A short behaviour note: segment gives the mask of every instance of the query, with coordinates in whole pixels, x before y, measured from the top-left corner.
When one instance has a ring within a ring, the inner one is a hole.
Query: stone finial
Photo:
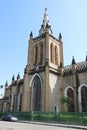
[[[74,56],[73,55],[72,61],[72,65],[75,64],[76,64]]]
[[[87,63],[87,53],[86,56],[86,60],[85,60]]]
[[[18,72],[17,79],[18,80],[20,80],[20,74]]]
[[[59,34],[59,41],[63,42],[62,41],[62,36],[60,32]]]
[[[73,73],[77,73],[76,72],[77,65],[75,61],[74,57],[73,55],[72,64],[72,69]]]
[[[33,34],[31,30],[30,37],[33,37]]]
[[[13,74],[12,81],[16,80],[15,79],[14,76]]]
[[[6,81],[5,86],[6,87],[8,87],[8,81]]]

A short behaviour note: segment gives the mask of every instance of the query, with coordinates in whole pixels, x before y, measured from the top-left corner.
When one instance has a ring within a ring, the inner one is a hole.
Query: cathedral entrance
[[[36,75],[33,80],[32,83],[32,105],[31,103],[32,107],[32,111],[41,111],[41,83],[40,78]]]
[[[87,112],[87,87],[83,86],[81,89],[81,102],[82,108],[82,112]]]

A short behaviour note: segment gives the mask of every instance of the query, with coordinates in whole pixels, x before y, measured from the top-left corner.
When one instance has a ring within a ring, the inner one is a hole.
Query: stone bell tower
[[[33,33],[31,31],[28,43],[28,55],[27,64],[25,70],[24,76],[24,80],[23,99],[22,111],[43,111],[47,112],[50,111],[54,111],[55,105],[58,110],[59,108],[59,101],[58,103],[59,95],[59,91],[60,87],[59,78],[58,73],[59,75],[59,68],[60,64],[63,64],[63,50],[62,37],[60,33],[58,39],[55,38],[52,34],[51,26],[49,24],[48,14],[47,9],[45,9],[44,18],[41,27],[39,31],[39,35],[37,37],[33,37]]]

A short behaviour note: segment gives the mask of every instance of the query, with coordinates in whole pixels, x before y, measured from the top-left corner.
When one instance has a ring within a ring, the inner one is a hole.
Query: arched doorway
[[[31,103],[32,107],[32,111],[41,111],[41,83],[40,78],[36,75],[33,80],[32,83],[31,88],[32,86],[32,105]]]
[[[68,88],[67,92],[67,96],[70,98],[71,102],[68,106],[68,111],[70,112],[74,112],[74,102],[73,98],[74,98],[73,90],[70,88]]]
[[[81,102],[82,108],[82,112],[87,112],[87,87],[85,86],[84,85],[81,89]]]

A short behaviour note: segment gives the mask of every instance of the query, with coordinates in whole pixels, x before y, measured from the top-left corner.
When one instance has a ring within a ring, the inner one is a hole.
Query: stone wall
[[[51,73],[50,71],[49,75],[49,79],[50,91],[49,90],[50,100],[49,102],[50,106],[50,110],[48,111],[54,112],[55,110],[55,106],[56,106],[58,111],[60,111],[60,79],[57,74]]]

